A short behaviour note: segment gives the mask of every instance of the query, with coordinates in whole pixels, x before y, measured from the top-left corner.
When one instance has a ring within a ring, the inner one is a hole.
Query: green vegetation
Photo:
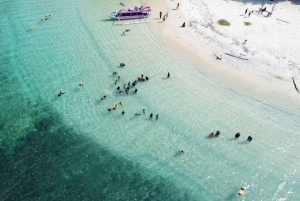
[[[230,24],[227,20],[223,19],[221,19],[218,21],[218,25],[219,24],[223,26],[230,26]]]
[[[251,23],[249,22],[244,22],[244,25],[247,26],[251,25]]]

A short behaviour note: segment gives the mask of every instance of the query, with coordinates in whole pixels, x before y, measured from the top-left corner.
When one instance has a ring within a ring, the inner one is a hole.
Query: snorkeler
[[[143,109],[143,113],[145,113],[145,109]]]
[[[238,192],[238,195],[243,195],[245,193],[245,189],[242,187],[241,187]]]
[[[62,92],[60,91],[58,95],[58,97],[59,97],[65,93],[66,92]]]

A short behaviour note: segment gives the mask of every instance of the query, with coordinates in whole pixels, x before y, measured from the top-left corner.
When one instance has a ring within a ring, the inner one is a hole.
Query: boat
[[[122,9],[118,12],[116,12],[108,14],[109,17],[113,19],[121,20],[126,19],[132,19],[147,18],[150,14],[151,10],[150,6],[145,6],[143,5],[140,7],[135,6],[134,8]]]

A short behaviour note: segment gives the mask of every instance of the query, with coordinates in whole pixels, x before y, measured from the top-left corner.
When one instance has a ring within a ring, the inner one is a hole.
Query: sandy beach
[[[210,76],[217,79],[221,83],[230,87],[235,85],[234,90],[244,95],[268,102],[278,107],[287,109],[286,105],[289,105],[288,111],[299,110],[299,94],[296,90],[292,79],[294,79],[296,86],[300,87],[300,62],[298,58],[300,57],[300,52],[296,44],[300,42],[299,34],[300,30],[295,27],[299,27],[300,7],[297,3],[289,1],[277,2],[271,16],[267,17],[268,12],[260,13],[261,1],[254,0],[243,5],[243,1],[228,1],[216,0],[210,1],[198,0],[183,0],[177,1],[153,2],[152,8],[151,25],[155,34],[162,38],[166,45],[176,54],[192,63],[204,62],[207,69],[202,69]],[[225,19],[230,22],[230,26],[222,26],[217,23],[221,19]],[[158,17],[161,10],[164,16],[168,12],[168,18],[164,21]],[[265,4],[266,11],[271,11],[273,5]],[[216,55],[222,57],[222,60],[216,59]],[[245,21],[251,23],[251,25],[244,25]],[[182,29],[181,25],[185,22],[186,26]],[[176,9],[177,3],[181,5]],[[253,11],[250,16],[248,11]],[[236,86],[237,81],[241,85]],[[245,9],[248,9],[246,16]]]

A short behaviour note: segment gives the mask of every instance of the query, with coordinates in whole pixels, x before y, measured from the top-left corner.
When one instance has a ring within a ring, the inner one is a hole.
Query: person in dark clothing
[[[65,93],[66,92],[62,92],[60,91],[58,95],[58,97],[59,97]]]

